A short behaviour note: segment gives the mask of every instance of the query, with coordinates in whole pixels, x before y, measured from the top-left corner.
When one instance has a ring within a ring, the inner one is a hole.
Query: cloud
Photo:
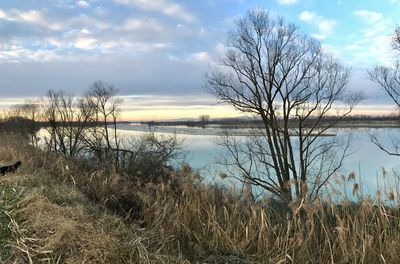
[[[61,30],[57,31],[49,30],[42,30],[40,25],[50,20],[42,12],[6,11],[0,9],[0,20],[6,20],[12,23],[7,23],[8,27],[0,28],[0,63],[35,61],[47,62],[51,60],[58,61],[62,60],[71,61],[89,61],[107,59],[123,54],[132,58],[138,55],[151,53],[155,55],[162,50],[166,58],[174,52],[180,57],[184,54],[193,53],[196,48],[186,44],[188,37],[194,41],[202,37],[196,28],[190,25],[179,27],[165,19],[160,20],[155,18],[141,17],[129,17],[116,20],[106,18],[101,19],[89,13],[62,17],[59,21]],[[32,25],[27,28],[26,23]],[[196,57],[198,62],[202,58]]]
[[[54,52],[55,51],[42,49],[36,50],[32,50],[28,49],[21,45],[13,45],[3,44],[0,48],[0,59],[3,63],[8,62],[15,63],[19,63],[23,61],[37,61],[44,62],[51,61],[60,57]]]
[[[211,57],[209,53],[205,51],[201,51],[203,52],[197,52],[192,54],[190,58],[190,60],[192,60],[200,62],[209,62],[211,59]]]
[[[90,60],[54,60],[44,63],[40,61],[29,61],[22,63],[0,63],[0,87],[4,97],[11,96],[19,96],[44,95],[48,89],[62,89],[71,93],[79,95],[81,91],[85,89],[95,80],[101,79],[116,85],[120,90],[120,95],[135,94],[153,94],[173,96],[176,95],[196,95],[205,91],[202,88],[203,81],[201,76],[204,71],[204,64],[200,63],[184,61],[172,61],[166,60],[162,57],[155,54],[148,56],[144,54],[136,58],[127,53],[123,55],[89,61]]]
[[[277,0],[277,2],[281,5],[293,5],[298,3],[300,1],[298,0]]]
[[[164,28],[161,23],[154,19],[131,19],[133,18],[125,20],[125,21],[122,26],[121,29],[125,31],[146,31],[159,32],[163,31]]]
[[[89,27],[97,29],[98,31],[105,30],[112,28],[112,23],[107,20],[103,19],[98,19],[92,16],[91,16],[84,14],[79,14],[81,15],[65,18],[63,22],[65,28],[69,28],[71,29],[83,27]]]
[[[143,10],[154,11],[159,12],[165,15],[178,18],[183,20],[187,22],[192,22],[196,20],[194,15],[184,8],[181,4],[173,2],[166,0],[113,0],[117,3],[126,5],[135,6]]]
[[[392,35],[393,34],[392,30],[395,25],[394,21],[390,18],[388,18],[377,12],[365,10],[357,10],[352,13],[364,23],[364,27],[359,30],[361,37],[359,35],[352,43],[348,44],[345,48],[350,51],[349,59],[353,61],[354,63],[362,65],[374,63],[389,65],[393,64],[393,55],[391,47]]]
[[[96,39],[89,37],[80,37],[75,41],[74,46],[77,48],[87,50],[94,49],[95,47]]]
[[[203,83],[202,76],[208,62],[214,57],[216,44],[223,37],[222,30],[213,28],[208,20],[197,24],[196,17],[187,11],[184,0],[176,4],[171,0],[157,0],[149,2],[136,0],[128,6],[118,4],[114,1],[85,0],[90,6],[86,8],[84,4],[77,0],[46,0],[48,4],[40,6],[37,2],[25,5],[13,4],[0,6],[0,86],[4,96],[20,96],[43,95],[49,89],[63,89],[77,94],[84,89],[94,80],[102,79],[121,87],[121,94],[160,94],[173,95],[196,94],[204,92],[201,88]],[[176,60],[168,59],[175,56]],[[161,7],[167,7],[164,11]]]
[[[83,8],[89,8],[90,6],[90,4],[86,1],[79,1],[78,0],[77,5]]]
[[[299,16],[299,20],[305,22],[309,23],[318,28],[319,33],[311,35],[315,38],[320,40],[324,39],[328,37],[332,34],[334,28],[337,24],[338,23],[334,20],[328,19],[309,11],[302,11]]]
[[[311,22],[316,18],[316,14],[308,11],[304,11],[300,13],[299,18],[302,21]]]
[[[167,59],[171,56],[176,56],[182,62],[189,58],[199,63],[207,57],[203,54],[190,55],[200,51],[205,51],[214,44],[209,40],[217,37],[208,33],[209,29],[195,23],[186,23],[175,18],[187,20],[185,21],[194,21],[194,17],[183,5],[172,0],[156,0],[152,1],[138,0],[114,0],[107,3],[97,0],[67,0],[49,1],[49,5],[41,7],[36,5],[26,5],[26,9],[19,9],[9,5],[0,8],[0,64],[33,61],[39,61],[46,62],[51,60],[58,61],[62,60],[71,61],[88,61],[110,59],[114,56],[128,56],[132,58],[150,53]],[[133,6],[136,10],[114,3],[117,1]],[[79,6],[87,8],[83,13]],[[149,10],[149,14],[140,10]],[[204,48],[198,46],[205,44]]]
[[[377,12],[364,10],[357,10],[353,12],[354,14],[355,15],[359,17],[365,21],[372,24],[377,22],[383,19],[383,14]]]
[[[13,22],[29,24],[39,26],[50,29],[51,30],[61,30],[62,26],[59,24],[50,22],[41,11],[37,10],[19,11],[21,10],[13,9],[7,11],[0,9],[0,19],[7,20],[5,21]]]

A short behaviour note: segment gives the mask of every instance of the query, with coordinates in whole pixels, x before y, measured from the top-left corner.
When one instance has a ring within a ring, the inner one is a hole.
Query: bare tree
[[[89,121],[93,124],[86,134],[85,142],[89,149],[95,152],[100,161],[106,158],[112,158],[116,165],[118,165],[120,152],[120,143],[117,134],[117,116],[118,118],[120,100],[116,96],[118,92],[118,89],[101,81],[95,81],[90,88],[85,98],[85,99],[89,107],[92,111],[91,116]]]
[[[209,115],[200,115],[199,117],[199,121],[201,125],[203,128],[209,123],[210,117]]]
[[[0,130],[6,131],[19,134],[30,143],[36,145],[38,141],[37,133],[41,126],[38,123],[38,117],[40,113],[40,109],[38,102],[31,100],[30,101],[26,100],[24,104],[19,104],[15,105],[8,109],[3,109],[3,111],[0,115],[0,119],[1,125]]]
[[[400,111],[400,58],[396,58],[393,66],[376,66],[373,70],[369,71],[369,75],[370,79],[380,85],[395,104]],[[378,136],[379,135],[373,134],[371,137],[372,142],[378,147],[389,155],[400,156],[400,141],[396,137],[390,136],[389,137],[391,143],[391,147],[386,146]],[[400,27],[395,30],[392,42],[392,46],[395,51],[400,52]]]
[[[20,110],[23,117],[27,118],[30,122],[29,123],[28,131],[29,129],[30,140],[32,144],[37,145],[39,139],[37,135],[37,133],[40,127],[38,120],[41,113],[40,110],[40,105],[38,101],[32,100],[25,100],[24,104],[20,106]]]
[[[47,140],[47,146],[50,151],[59,152],[70,157],[77,157],[85,147],[83,143],[82,139],[88,126],[88,121],[91,115],[92,109],[86,104],[85,100],[66,95],[61,91],[57,92],[50,90],[47,95],[47,101],[43,103],[44,109],[43,111],[45,120],[49,123],[46,128],[50,136]]]
[[[17,104],[19,105],[15,105],[8,109],[4,109],[0,114],[0,131],[8,133],[14,133],[18,134],[29,143],[33,144],[37,144],[37,139],[36,134],[40,127],[40,126],[36,124],[36,121],[27,115],[25,111],[25,105],[21,105]]]
[[[183,153],[182,150],[182,141],[178,140],[175,134],[173,135],[163,136],[157,135],[153,132],[148,133],[135,139],[126,139],[121,140],[121,161],[119,166],[131,176],[139,176],[143,182],[162,180],[168,180],[171,175],[172,170],[172,166],[178,164],[177,162],[181,159]]]
[[[120,138],[117,131],[120,101],[117,96],[117,88],[99,81],[91,85],[85,96],[81,97],[70,96],[61,91],[49,91],[46,100],[42,102],[45,124],[49,135],[46,139],[46,146],[49,151],[60,153],[67,157],[89,160],[92,165],[112,170],[116,169],[127,176],[144,181],[168,180],[172,171],[170,167],[181,154],[181,142],[177,140],[176,135],[163,137],[158,137],[153,132],[139,138]]]
[[[392,45],[394,50],[396,50],[400,52],[400,27],[398,27],[395,31],[393,38]]]
[[[36,121],[38,121],[38,120],[40,113],[40,105],[38,101],[36,100],[25,100],[25,101],[21,108],[26,118]]]
[[[337,61],[323,52],[319,42],[300,33],[295,25],[285,22],[282,18],[272,19],[266,11],[255,9],[237,21],[236,26],[229,34],[227,44],[227,52],[220,65],[206,74],[206,78],[209,92],[215,95],[219,100],[230,104],[239,111],[253,115],[262,120],[263,125],[244,142],[228,135],[223,142],[231,154],[231,158],[223,163],[236,166],[240,173],[239,178],[246,184],[250,183],[272,193],[286,201],[296,198],[306,198],[315,197],[328,180],[340,167],[345,156],[344,151],[336,160],[332,153],[338,153],[339,140],[335,137],[322,137],[326,132],[351,112],[361,99],[362,96],[346,92],[345,88],[351,72]]]

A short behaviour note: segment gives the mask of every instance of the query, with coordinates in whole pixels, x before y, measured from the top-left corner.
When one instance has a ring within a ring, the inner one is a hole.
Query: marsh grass
[[[356,202],[346,199],[334,203],[326,200],[313,202],[301,201],[285,206],[271,199],[265,199],[256,202],[230,189],[205,184],[200,181],[197,174],[186,167],[174,172],[168,181],[142,182],[140,178],[118,174],[110,168],[94,168],[82,162],[66,159],[23,144],[14,135],[3,135],[0,155],[6,163],[20,158],[24,164],[17,174],[9,174],[2,178],[0,188],[14,188],[17,194],[14,202],[10,202],[7,208],[9,232],[7,242],[12,251],[9,255],[10,263],[130,263],[400,263],[400,212],[395,203],[391,206],[363,197]]]
[[[10,215],[8,214],[8,210],[13,207],[14,207],[18,198],[18,194],[16,189],[9,184],[5,183],[0,183],[0,189],[1,193],[0,200],[0,263],[4,262],[11,257],[12,253],[12,249],[9,245],[9,241],[12,239],[12,235],[11,231],[9,227],[10,219]]]

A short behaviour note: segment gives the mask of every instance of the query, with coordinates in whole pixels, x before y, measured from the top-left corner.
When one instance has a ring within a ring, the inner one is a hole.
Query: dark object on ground
[[[21,161],[17,161],[15,164],[7,166],[0,167],[0,172],[3,176],[6,173],[12,173],[16,171],[18,167],[22,164]]]

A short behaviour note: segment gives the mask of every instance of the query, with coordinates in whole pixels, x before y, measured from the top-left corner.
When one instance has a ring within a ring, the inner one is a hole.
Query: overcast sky
[[[73,94],[82,94],[94,80],[101,80],[116,85],[124,97],[124,109],[129,110],[134,119],[155,119],[177,117],[192,117],[204,112],[212,117],[229,115],[229,108],[215,104],[215,99],[204,93],[202,77],[209,64],[222,55],[227,31],[233,27],[234,20],[254,7],[266,8],[273,15],[279,15],[299,26],[300,30],[320,40],[324,48],[353,69],[353,77],[349,85],[351,89],[365,92],[366,99],[364,108],[376,109],[375,104],[388,108],[384,93],[375,85],[367,80],[367,70],[378,64],[391,64],[393,56],[390,45],[391,36],[396,25],[400,24],[400,0],[272,0],[256,1],[234,0],[189,0],[185,1],[165,0],[90,0],[83,1],[68,0],[1,0],[0,8],[0,106],[12,104],[26,97],[42,96],[50,89],[61,89]]]

